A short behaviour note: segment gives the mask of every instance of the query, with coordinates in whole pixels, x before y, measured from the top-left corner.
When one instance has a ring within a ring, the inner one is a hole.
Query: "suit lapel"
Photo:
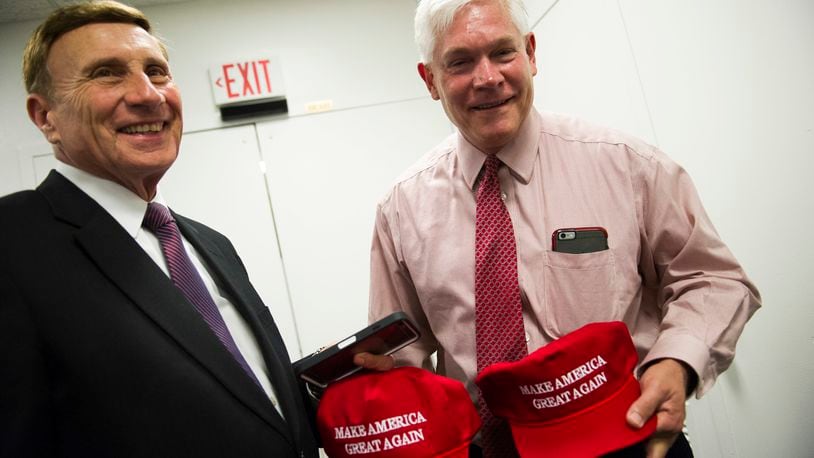
[[[59,174],[52,172],[39,189],[49,201],[57,217],[76,226],[75,237],[78,243],[104,274],[148,316],[212,374],[222,385],[259,416],[291,440],[289,430],[275,410],[267,397],[246,374],[224,347],[198,313],[137,243],[107,212],[88,196]]]
[[[230,261],[216,243],[204,236],[184,217],[173,213],[183,235],[198,251],[222,288],[228,293],[241,314],[252,329],[264,357],[271,381],[290,427],[298,430],[305,420],[298,417],[303,410],[294,403],[301,398],[299,387],[291,384],[292,375],[290,362],[284,348],[274,348],[269,339],[269,332],[278,332],[271,321],[265,325],[257,311],[270,315],[262,301],[254,292],[254,288],[245,276],[245,269],[234,261]],[[299,431],[295,431],[295,437],[299,437]]]

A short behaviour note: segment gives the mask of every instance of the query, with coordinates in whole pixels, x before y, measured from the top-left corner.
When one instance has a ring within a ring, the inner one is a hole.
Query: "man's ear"
[[[26,102],[26,107],[30,119],[44,135],[47,141],[53,144],[58,142],[59,138],[58,132],[52,122],[50,103],[47,98],[39,94],[33,93],[28,96]]]
[[[419,62],[417,66],[418,72],[423,81],[425,82],[426,86],[434,100],[439,100],[440,98],[436,87],[434,83],[434,76],[431,68],[423,63],[424,62]]]
[[[533,32],[529,32],[526,37],[526,52],[529,58],[532,76],[536,75],[537,73],[536,57],[535,53],[536,47],[536,40],[535,36]]]

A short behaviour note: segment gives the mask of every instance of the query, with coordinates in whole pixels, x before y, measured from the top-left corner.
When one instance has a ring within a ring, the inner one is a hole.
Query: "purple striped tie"
[[[142,226],[154,233],[160,243],[170,273],[170,277],[173,283],[196,309],[218,338],[252,380],[260,386],[259,382],[240,352],[204,283],[185,250],[177,224],[167,208],[157,203],[149,203]]]

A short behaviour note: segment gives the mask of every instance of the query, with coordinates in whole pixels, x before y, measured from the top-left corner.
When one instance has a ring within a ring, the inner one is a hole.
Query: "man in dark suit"
[[[18,192],[0,200],[0,456],[315,457],[318,451],[311,424],[312,412],[294,373],[274,320],[249,281],[246,269],[226,237],[199,223],[167,211],[156,185],[176,158],[182,131],[181,100],[170,72],[165,49],[140,11],[114,2],[97,2],[64,7],[52,14],[32,35],[23,58],[29,117],[50,143],[60,164],[35,191]],[[149,208],[160,213],[177,236],[174,249],[158,228],[142,222]]]

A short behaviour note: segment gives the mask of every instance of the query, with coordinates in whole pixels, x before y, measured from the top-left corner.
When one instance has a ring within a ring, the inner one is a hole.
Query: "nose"
[[[488,58],[483,58],[478,63],[475,69],[474,76],[474,84],[476,88],[488,88],[497,86],[503,82],[504,78],[497,65]]]
[[[144,106],[154,108],[158,106],[165,101],[165,96],[155,85],[150,79],[148,75],[142,73],[138,73],[130,76],[127,83],[125,98],[127,104],[133,106]]]

